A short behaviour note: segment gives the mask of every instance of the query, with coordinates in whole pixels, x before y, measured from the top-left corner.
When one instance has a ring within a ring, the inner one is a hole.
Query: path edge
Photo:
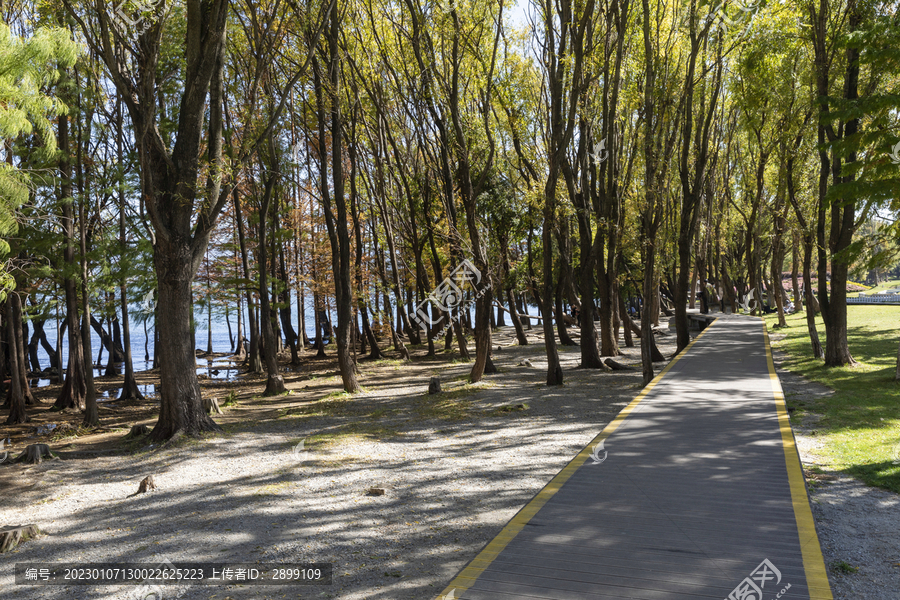
[[[790,422],[783,391],[774,364],[767,323],[761,318],[764,336],[767,363],[780,429],[791,496],[801,549],[803,565],[811,600],[833,600],[832,593],[811,508],[798,451]]]

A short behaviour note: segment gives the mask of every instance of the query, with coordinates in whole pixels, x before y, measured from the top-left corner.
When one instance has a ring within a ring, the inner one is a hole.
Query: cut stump
[[[223,411],[218,403],[218,399],[214,397],[204,398],[203,402],[204,404],[204,408],[208,414],[223,414]]]
[[[145,477],[140,483],[138,490],[138,494],[144,493],[155,490],[157,487],[155,483],[154,479],[152,475]]]
[[[146,435],[150,433],[150,428],[146,425],[133,425],[129,433],[126,437],[130,439]]]
[[[439,377],[431,377],[429,384],[428,390],[428,394],[431,395],[441,393],[441,383]]]
[[[26,447],[25,451],[16,458],[14,462],[22,462],[30,464],[40,464],[45,456],[52,459],[58,458],[50,451],[48,444],[34,444]]]
[[[22,526],[14,526],[0,527],[0,553],[4,553],[13,549],[20,543],[37,536],[41,533],[37,525],[26,525]]]

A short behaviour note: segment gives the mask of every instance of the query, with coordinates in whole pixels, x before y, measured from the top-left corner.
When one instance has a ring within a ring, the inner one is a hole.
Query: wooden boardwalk
[[[765,325],[754,317],[726,316],[711,325],[541,491],[505,527],[437,597],[442,600],[519,600],[535,598],[561,600],[631,599],[652,600],[828,600],[832,597],[780,384],[774,370]]]

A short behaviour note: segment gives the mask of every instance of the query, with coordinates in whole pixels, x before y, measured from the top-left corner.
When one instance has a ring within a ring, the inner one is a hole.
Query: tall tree
[[[153,255],[159,294],[158,306],[165,313],[157,320],[160,346],[166,350],[160,354],[160,415],[150,439],[166,440],[179,435],[193,435],[221,429],[204,411],[196,372],[191,324],[193,279],[203,258],[211,234],[234,186],[234,175],[250,159],[275,126],[287,96],[276,90],[276,110],[259,134],[240,136],[228,131],[236,143],[224,150],[224,72],[230,0],[186,0],[184,5],[169,6],[163,1],[141,14],[137,29],[122,29],[99,0],[87,13],[64,0],[70,15],[77,21],[88,44],[103,62],[131,117],[141,166],[141,192],[153,231]],[[180,99],[171,134],[160,129],[159,65],[170,53],[179,53],[182,63]],[[258,110],[256,94],[271,58],[279,49],[273,45],[276,35],[268,35],[256,68],[250,73],[252,94],[243,108],[249,116]],[[279,29],[284,18],[283,11],[268,11],[261,26],[266,32]],[[179,47],[163,47],[176,22],[184,37]],[[305,63],[290,78],[286,88],[292,87],[305,69]]]
[[[316,90],[319,107],[319,142],[320,170],[322,174],[322,194],[335,278],[335,295],[338,319],[336,337],[338,359],[344,390],[348,392],[358,392],[361,388],[357,378],[355,358],[350,349],[350,328],[353,317],[353,293],[351,285],[351,253],[344,182],[343,165],[344,159],[341,96],[342,63],[339,42],[341,30],[341,15],[340,6],[336,1],[334,9],[330,12],[324,38],[327,46],[328,72],[328,105],[330,120],[332,172],[331,192],[327,180],[327,154],[324,150],[326,113],[321,95],[321,83]],[[321,75],[317,74],[317,80],[321,82]]]

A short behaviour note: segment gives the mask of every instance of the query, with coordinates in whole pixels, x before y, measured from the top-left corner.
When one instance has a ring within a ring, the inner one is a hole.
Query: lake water
[[[133,318],[130,320],[132,356],[135,371],[142,371],[152,368],[153,350],[153,333],[152,322],[148,323],[147,332],[149,339],[145,350],[145,335],[143,325]],[[197,357],[198,374],[204,374],[211,378],[220,379],[231,379],[237,376],[236,364],[219,359],[208,360],[203,357]],[[212,325],[212,350],[216,353],[232,352],[233,346],[224,317],[217,318],[214,314]],[[198,312],[196,318],[195,347],[204,352],[207,348],[208,332],[206,315]],[[306,312],[306,332],[309,339],[314,341],[315,333],[312,307],[308,306]],[[44,329],[51,345],[56,346],[55,320],[49,319],[45,322]],[[100,338],[92,328],[91,332],[93,360],[96,367],[101,345]],[[62,338],[62,365],[65,370],[67,364],[68,352],[67,334]],[[38,355],[42,369],[49,367],[49,357],[39,345]],[[97,373],[102,373],[105,369],[109,354],[103,349],[102,366],[97,367]],[[230,315],[232,336],[237,337],[237,320],[235,315]],[[296,302],[292,310],[292,320],[295,330],[299,329]],[[336,326],[336,314],[331,310],[329,317],[333,326]],[[249,339],[249,331],[244,318],[243,335]],[[41,379],[37,385],[47,385],[49,381]],[[535,309],[528,309],[534,314]]]

